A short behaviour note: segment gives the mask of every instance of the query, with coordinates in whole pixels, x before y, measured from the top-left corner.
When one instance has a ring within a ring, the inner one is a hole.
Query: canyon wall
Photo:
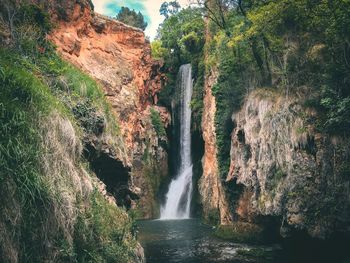
[[[260,223],[263,218],[274,218],[273,222],[277,222],[282,237],[292,236],[297,232],[303,231],[312,237],[327,238],[336,233],[349,233],[350,217],[350,199],[349,164],[350,141],[346,138],[327,135],[317,132],[315,125],[318,116],[315,110],[303,106],[306,95],[302,92],[297,96],[287,96],[280,91],[273,89],[257,89],[246,96],[245,102],[239,111],[234,113],[232,117],[234,128],[231,135],[230,154],[230,167],[224,182],[220,182],[218,172],[217,149],[215,143],[215,98],[211,93],[210,88],[216,76],[210,73],[205,86],[204,109],[202,122],[203,136],[205,143],[205,153],[203,159],[203,173],[199,187],[204,209],[204,215],[207,219],[212,216],[213,207],[219,212],[219,223],[224,224],[231,224],[233,219],[253,223]],[[231,197],[228,193],[233,190],[238,191],[238,195]]]
[[[142,31],[93,12],[91,3],[87,1],[60,3],[53,1],[50,7],[50,2],[45,4],[49,6],[56,25],[55,30],[51,33],[50,38],[57,47],[59,53],[68,61],[74,64],[98,81],[103,88],[105,95],[111,104],[116,117],[119,121],[119,126],[123,139],[124,147],[117,157],[123,162],[124,166],[130,167],[131,175],[128,185],[129,190],[121,189],[117,191],[128,191],[129,205],[141,212],[140,216],[146,218],[157,216],[158,210],[156,193],[161,181],[167,174],[167,154],[164,148],[167,140],[164,136],[160,138],[153,126],[150,114],[151,108],[159,112],[165,126],[170,122],[170,116],[164,108],[151,106],[157,102],[157,93],[160,89],[163,76],[159,72],[162,63],[153,60],[149,43]]]
[[[335,137],[319,133],[315,128],[315,120],[319,117],[313,109],[304,107],[304,96],[302,92],[299,97],[286,95],[274,90],[261,89],[253,92],[248,96],[241,110],[232,116],[235,127],[232,133],[231,148],[231,162],[230,169],[226,181],[237,180],[235,185],[243,185],[244,189],[235,211],[242,220],[253,220],[258,216],[272,216],[280,218],[280,231],[282,236],[288,236],[295,230],[305,230],[311,237],[325,238],[336,232],[349,232],[350,214],[350,185],[348,173],[350,142],[347,138]]]
[[[203,209],[203,214],[207,221],[212,222],[219,222],[222,224],[229,224],[232,220],[232,216],[230,213],[222,183],[219,175],[217,155],[215,123],[216,103],[214,95],[212,93],[212,88],[217,79],[217,70],[212,70],[205,80],[202,121],[202,129],[204,144],[204,155],[202,159],[203,174],[199,182],[199,192],[201,196],[201,200]]]

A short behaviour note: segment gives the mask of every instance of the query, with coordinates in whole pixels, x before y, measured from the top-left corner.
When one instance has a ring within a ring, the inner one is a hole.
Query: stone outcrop
[[[95,13],[93,11],[91,1],[85,1],[70,1],[62,3],[58,1],[50,1],[43,3],[51,12],[56,25],[55,30],[50,34],[50,39],[57,47],[59,53],[68,61],[76,65],[99,82],[103,88],[105,94],[110,103],[119,122],[120,130],[123,138],[125,151],[118,154],[118,158],[123,162],[125,167],[131,167],[131,174],[138,175],[135,180],[131,177],[129,181],[130,187],[138,189],[140,203],[139,207],[144,217],[153,217],[155,214],[147,209],[152,206],[143,200],[149,200],[150,193],[158,189],[152,189],[151,184],[147,178],[140,179],[145,170],[152,170],[152,177],[166,176],[167,153],[160,143],[161,139],[166,142],[166,138],[158,138],[150,118],[150,107],[157,102],[157,93],[160,89],[163,76],[159,72],[162,63],[153,60],[149,43],[141,30],[128,26],[120,22]],[[145,156],[156,161],[150,163],[144,160]],[[164,108],[154,107],[161,112],[166,112]],[[156,204],[156,199],[151,201]]]
[[[213,70],[205,80],[204,93],[202,124],[202,128],[204,144],[204,155],[202,159],[203,173],[199,183],[199,191],[203,208],[204,217],[209,221],[218,221],[222,224],[228,224],[232,221],[232,217],[229,211],[228,206],[220,177],[218,168],[217,151],[215,125],[215,119],[216,105],[215,98],[211,90],[217,79],[217,71]]]
[[[350,201],[349,164],[350,141],[345,138],[332,137],[318,133],[315,129],[316,111],[304,107],[302,98],[286,97],[276,91],[263,89],[252,92],[247,98],[241,110],[232,116],[235,127],[232,133],[231,150],[231,167],[226,181],[237,180],[235,185],[243,185],[245,189],[241,196],[235,211],[239,216],[241,220],[253,221],[260,216],[270,216],[279,218],[281,236],[289,236],[296,230],[306,231],[311,237],[325,238],[336,232],[349,232],[350,218]]]

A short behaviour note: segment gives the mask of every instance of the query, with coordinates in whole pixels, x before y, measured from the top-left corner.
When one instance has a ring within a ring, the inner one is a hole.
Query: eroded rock
[[[350,142],[345,138],[333,138],[328,135],[317,133],[313,121],[316,115],[315,110],[304,108],[302,98],[286,97],[273,90],[257,90],[248,96],[241,110],[233,115],[232,119],[235,124],[235,128],[232,133],[231,148],[231,167],[226,181],[237,180],[238,183],[251,191],[251,197],[240,196],[240,204],[236,212],[245,220],[259,216],[273,216],[281,218],[281,233],[285,236],[292,235],[291,229],[307,231],[311,237],[325,238],[338,231],[348,231],[347,227],[350,222],[350,191],[349,177],[341,172],[344,163],[349,162]]]
[[[94,78],[100,83],[107,98],[112,105],[113,111],[119,121],[119,125],[125,152],[115,153],[115,158],[121,160],[126,170],[129,166],[131,172],[128,179],[128,183],[123,185],[117,192],[123,193],[125,200],[129,198],[130,207],[137,206],[145,217],[155,217],[155,212],[148,207],[153,207],[152,203],[157,203],[155,189],[151,181],[159,181],[161,176],[166,176],[167,166],[167,152],[160,143],[150,120],[149,107],[157,102],[157,94],[161,88],[161,83],[164,76],[159,73],[161,62],[152,60],[150,45],[143,32],[139,29],[128,26],[116,20],[94,13],[90,0],[63,3],[57,8],[57,1],[50,1],[44,4],[54,13],[52,17],[57,25],[49,38],[57,45],[58,51],[64,58],[77,66]],[[169,123],[169,115],[165,109],[158,107],[154,109],[160,111],[164,124]],[[132,190],[136,187],[140,189],[139,193],[134,195]],[[62,10],[67,10],[61,14],[56,14],[53,10]],[[111,154],[101,151],[102,155],[111,156]],[[150,174],[151,178],[143,176],[146,172]],[[114,180],[118,181],[121,175],[116,176]],[[139,201],[135,202],[135,198],[130,197],[140,197]],[[150,163],[150,159],[158,160]]]

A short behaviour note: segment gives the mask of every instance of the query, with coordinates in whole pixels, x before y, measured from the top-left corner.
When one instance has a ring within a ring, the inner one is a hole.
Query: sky
[[[114,17],[118,12],[123,5],[138,12],[139,11],[144,15],[145,19],[148,23],[148,25],[145,31],[146,36],[149,36],[152,40],[156,36],[158,25],[163,22],[164,17],[159,14],[159,9],[161,5],[165,0],[92,0],[95,7],[96,12],[104,15]],[[177,0],[183,8],[188,5],[189,0]]]

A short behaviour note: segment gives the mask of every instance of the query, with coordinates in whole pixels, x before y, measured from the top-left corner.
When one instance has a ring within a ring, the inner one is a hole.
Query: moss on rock
[[[214,234],[218,237],[223,239],[241,243],[260,243],[264,240],[263,235],[263,228],[257,225],[249,223],[241,222],[236,222],[230,225],[219,225]]]

